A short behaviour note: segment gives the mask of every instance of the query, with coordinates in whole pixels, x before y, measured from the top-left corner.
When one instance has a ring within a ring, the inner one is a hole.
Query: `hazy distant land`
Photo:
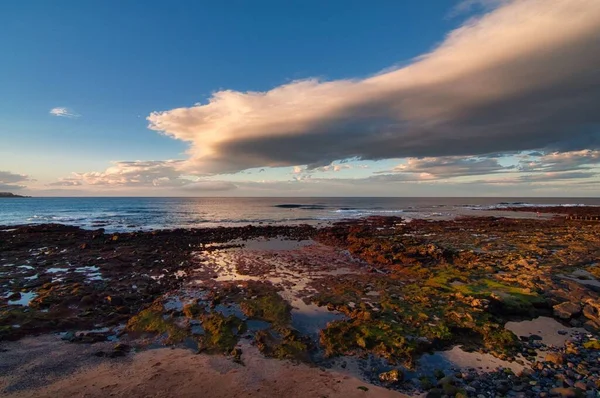
[[[9,192],[0,192],[0,198],[22,198],[29,197],[31,196],[26,196],[14,194]]]

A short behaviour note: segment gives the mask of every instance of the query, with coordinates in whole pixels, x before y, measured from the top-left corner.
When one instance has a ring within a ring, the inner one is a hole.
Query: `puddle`
[[[499,368],[509,368],[516,374],[523,370],[525,366],[517,363],[501,360],[490,354],[474,352],[466,352],[460,346],[456,346],[451,349],[446,351],[439,351],[432,354],[426,354],[421,357],[419,361],[419,371],[423,373],[431,373],[436,369],[440,369],[445,371],[458,368],[462,368],[467,369],[472,368],[481,373],[487,373],[492,372]]]
[[[69,270],[69,268],[48,268],[46,271],[46,273],[59,273],[68,272]]]
[[[9,305],[13,305],[28,306],[31,300],[38,296],[35,292],[31,291],[27,292],[20,292],[21,296],[18,300],[9,300],[8,303]]]
[[[329,322],[345,319],[345,315],[337,311],[330,311],[325,307],[320,307],[314,304],[305,304],[303,301],[301,305],[293,309],[291,313],[292,317],[292,326],[302,334],[316,337],[321,329],[325,328]]]
[[[574,281],[583,285],[592,286],[600,288],[600,281],[596,279],[594,275],[587,271],[582,269],[578,269],[569,275],[560,275],[562,278]]]
[[[244,249],[248,250],[269,251],[282,251],[295,250],[303,247],[308,246],[315,244],[314,240],[304,240],[296,241],[292,240],[276,239],[255,239],[257,240],[238,241],[234,241],[234,243],[244,244]]]
[[[533,335],[537,335],[541,337],[541,341],[547,345],[552,345],[558,347],[563,347],[568,339],[580,333],[587,333],[585,329],[579,328],[566,327],[554,319],[547,317],[539,317],[530,321],[512,322],[507,322],[505,326],[506,329],[512,331],[515,335],[527,337]],[[559,332],[563,333],[565,334],[559,334]]]
[[[84,266],[82,267],[78,267],[74,269],[74,272],[79,273],[84,273],[87,281],[102,281],[103,279],[102,275],[101,275],[99,267],[95,266]]]
[[[247,318],[246,317],[239,305],[235,304],[230,304],[226,305],[222,304],[218,304],[220,305],[215,306],[214,311],[215,311],[221,314],[226,317],[233,315],[234,316],[243,320]]]
[[[191,325],[191,333],[194,335],[203,335],[206,333],[201,325],[202,324],[194,324],[196,325]]]
[[[247,320],[246,323],[248,332],[255,332],[268,329],[271,327],[271,323],[265,321],[257,320]]]

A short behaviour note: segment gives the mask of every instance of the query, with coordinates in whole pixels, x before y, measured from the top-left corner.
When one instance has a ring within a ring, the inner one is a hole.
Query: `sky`
[[[0,8],[0,191],[40,196],[600,196],[600,0],[416,0],[367,2],[350,0],[254,1],[88,1],[4,0]]]

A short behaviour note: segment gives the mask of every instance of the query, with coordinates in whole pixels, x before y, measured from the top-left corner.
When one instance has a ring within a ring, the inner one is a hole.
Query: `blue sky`
[[[536,15],[536,1],[383,1],[372,4],[361,1],[233,1],[229,2],[165,1],[6,1],[0,3],[0,174],[0,188],[40,195],[317,195],[330,192],[321,181],[335,179],[335,194],[351,195],[368,191],[378,195],[460,194],[468,186],[473,195],[498,194],[512,195],[523,190],[522,177],[530,176],[526,194],[555,195],[568,183],[582,195],[596,195],[597,121],[582,116],[550,124],[562,130],[549,133],[554,139],[540,139],[547,127],[532,107],[516,117],[540,120],[527,128],[523,140],[495,135],[498,120],[485,121],[469,107],[448,112],[413,116],[421,109],[440,109],[438,104],[409,105],[422,90],[406,86],[414,81],[429,89],[429,81],[446,72],[446,67],[434,68],[436,59],[451,60],[448,70],[483,64],[482,58],[496,59],[496,53],[474,57],[470,51],[456,61],[447,53],[474,44],[478,30],[509,32],[522,27],[510,19],[511,7]],[[456,79],[454,89],[434,94],[452,104],[474,95],[459,93],[469,80]],[[596,55],[567,54],[578,62],[570,66],[592,87],[597,74],[578,68]],[[547,92],[566,93],[565,86],[580,87],[582,83],[564,78],[541,82]],[[557,54],[590,38],[583,22],[571,41],[555,48]],[[513,117],[514,110],[501,108],[505,102],[523,100],[512,93],[488,108]],[[583,1],[588,10],[590,27],[597,23],[598,3]],[[388,85],[395,102],[378,108]],[[560,18],[575,20],[581,11],[572,7]],[[457,136],[465,127],[480,126],[469,138]],[[489,81],[478,66],[471,81]],[[552,159],[558,158],[574,167],[558,169]],[[503,42],[489,44],[496,49],[514,39],[508,32]],[[564,1],[550,0],[544,8],[564,6]],[[587,104],[598,98],[594,92],[581,100]],[[590,129],[568,137],[563,131]],[[483,178],[500,172],[507,179]],[[528,172],[522,166],[528,162],[538,162]],[[377,85],[371,97],[360,95]],[[409,146],[418,136],[427,140]],[[567,173],[554,178],[547,173]]]

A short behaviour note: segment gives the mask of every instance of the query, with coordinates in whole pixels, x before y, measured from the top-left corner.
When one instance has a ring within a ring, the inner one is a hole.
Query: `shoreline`
[[[572,385],[548,386],[536,378],[546,369],[543,353],[566,354],[567,347],[576,347],[583,361],[598,357],[593,348],[600,322],[593,309],[600,308],[598,291],[594,284],[600,247],[597,225],[558,218],[518,218],[474,217],[432,221],[418,220],[407,221],[398,217],[372,217],[315,228],[311,226],[257,226],[161,230],[146,232],[112,233],[59,225],[46,225],[0,228],[0,278],[2,323],[0,349],[10,344],[1,341],[59,332],[66,345],[109,345],[102,355],[112,361],[142,355],[151,347],[177,347],[217,356],[233,362],[246,362],[258,352],[265,361],[304,363],[329,369],[352,372],[353,379],[410,394],[450,390],[475,396],[478,388],[503,390],[509,373],[492,369],[468,370],[466,359],[480,361],[490,354],[490,364],[517,363],[534,373],[514,378],[533,377],[538,384],[523,389],[540,388],[589,388],[574,381]],[[573,328],[574,345],[556,348],[526,336],[520,338],[503,327],[505,323],[541,317],[555,318],[554,339]],[[428,371],[423,358],[435,361]],[[485,384],[487,380],[497,380],[498,387]],[[441,358],[426,356],[431,351]],[[466,374],[456,379],[457,370]],[[461,345],[466,353],[455,351]]]

